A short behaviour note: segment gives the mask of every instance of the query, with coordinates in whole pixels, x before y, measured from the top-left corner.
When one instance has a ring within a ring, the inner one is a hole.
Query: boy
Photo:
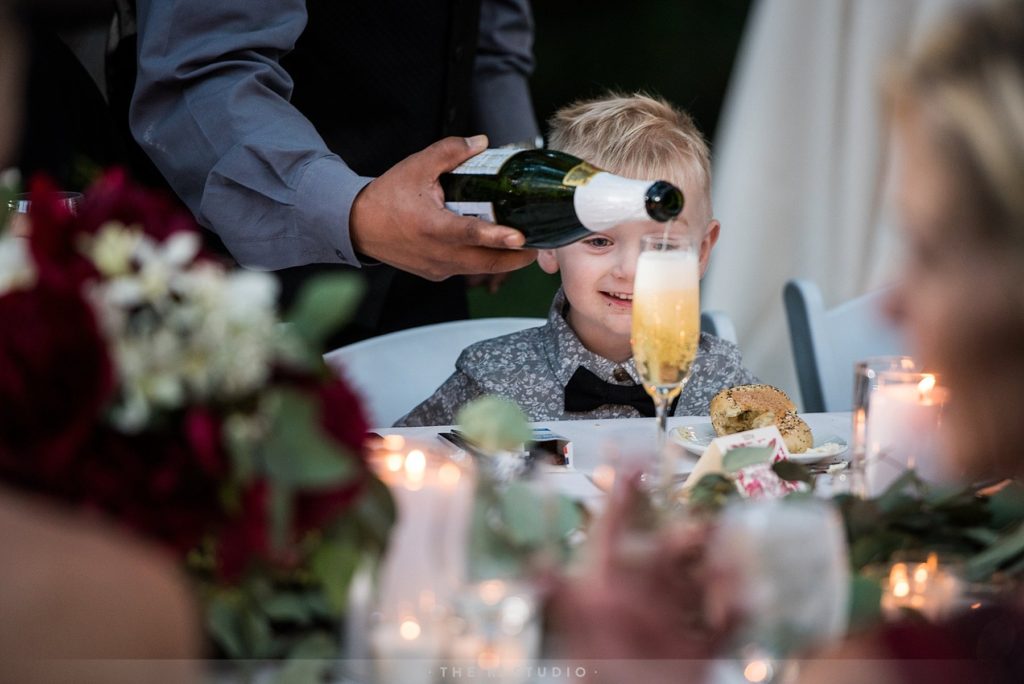
[[[650,220],[625,223],[558,249],[540,251],[537,262],[547,273],[561,272],[562,287],[555,296],[546,325],[479,342],[465,349],[456,363],[456,371],[434,394],[395,424],[407,426],[451,424],[459,407],[482,394],[499,394],[517,402],[532,421],[654,416],[653,403],[644,392],[634,365],[630,343],[633,280],[642,234],[665,231],[665,225]],[[571,105],[557,112],[551,122],[550,147],[573,154],[611,172],[631,178],[669,180],[683,189],[685,204],[680,220],[668,225],[672,233],[703,226],[699,257],[702,276],[721,226],[712,216],[710,196],[710,164],[708,147],[690,117],[662,100],[638,94],[630,96],[613,95]],[[674,407],[673,415],[708,415],[709,400],[722,388],[758,381],[743,365],[736,345],[702,333],[691,375]]]

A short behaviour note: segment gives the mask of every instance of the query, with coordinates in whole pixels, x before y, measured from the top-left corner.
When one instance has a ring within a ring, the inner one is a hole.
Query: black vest
[[[447,135],[469,135],[480,131],[470,130],[470,84],[479,22],[480,0],[307,0],[308,23],[296,46],[281,62],[294,80],[292,103],[312,122],[329,147],[360,175],[378,176],[400,160]],[[334,344],[416,325],[467,317],[464,279],[460,277],[433,283],[382,265],[360,268],[370,287],[353,326]],[[304,267],[280,272],[287,291],[311,271],[326,267]]]

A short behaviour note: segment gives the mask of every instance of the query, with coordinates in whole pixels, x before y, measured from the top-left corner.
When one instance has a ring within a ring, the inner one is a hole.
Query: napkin
[[[791,482],[779,478],[771,468],[771,464],[781,460],[789,460],[789,454],[784,441],[777,427],[774,425],[725,436],[714,439],[699,459],[683,487],[684,494],[693,488],[706,474],[719,473],[731,476],[735,482],[738,490],[745,498],[778,498],[807,487],[803,483]],[[732,473],[727,473],[723,465],[724,455],[730,451],[745,447],[771,447],[772,455],[764,462],[744,467]]]

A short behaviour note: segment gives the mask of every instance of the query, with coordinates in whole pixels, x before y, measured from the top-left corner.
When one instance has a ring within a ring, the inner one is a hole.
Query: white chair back
[[[324,359],[333,370],[347,379],[362,397],[371,426],[378,428],[388,427],[433,393],[455,371],[455,361],[464,348],[475,342],[542,325],[546,322],[544,318],[483,318],[434,324],[386,334],[341,347],[325,354]]]
[[[738,339],[734,324],[731,319],[724,311],[716,310],[709,310],[701,313],[701,318],[700,327],[701,331],[711,334],[734,344],[738,344]]]
[[[804,412],[845,411],[852,409],[854,364],[858,361],[872,356],[907,354],[908,348],[901,331],[885,318],[880,306],[888,288],[873,291],[828,310],[817,285],[807,280],[795,279],[786,282],[783,295]]]

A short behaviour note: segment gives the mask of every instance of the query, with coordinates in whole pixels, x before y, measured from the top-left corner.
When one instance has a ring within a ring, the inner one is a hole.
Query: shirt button
[[[618,382],[625,382],[631,379],[628,373],[624,368],[620,367],[616,367],[614,370],[612,375],[614,380]]]
[[[335,252],[336,256],[340,259],[344,260],[344,256],[341,250],[336,248]]]

